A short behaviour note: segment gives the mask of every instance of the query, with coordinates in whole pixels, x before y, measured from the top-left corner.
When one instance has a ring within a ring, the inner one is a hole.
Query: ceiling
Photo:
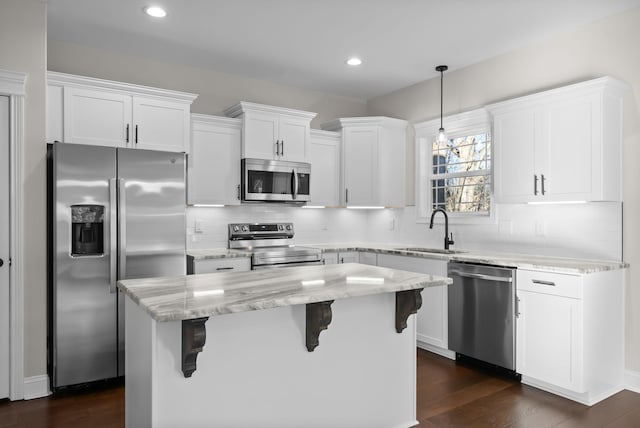
[[[455,70],[593,21],[640,5],[640,0],[148,0],[48,0],[48,34],[50,39],[77,43],[178,63],[365,99],[369,99],[436,76],[435,65],[444,64]],[[164,7],[168,14],[166,18],[154,19],[143,13],[143,8],[152,4]],[[364,61],[360,67],[349,67],[345,62],[349,56],[358,56]]]

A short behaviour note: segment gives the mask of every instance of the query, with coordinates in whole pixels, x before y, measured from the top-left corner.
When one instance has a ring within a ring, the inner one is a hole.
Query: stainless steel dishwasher
[[[515,269],[475,264],[451,262],[448,265],[448,275],[454,282],[448,289],[448,344],[450,349],[460,354],[514,371],[515,367]]]

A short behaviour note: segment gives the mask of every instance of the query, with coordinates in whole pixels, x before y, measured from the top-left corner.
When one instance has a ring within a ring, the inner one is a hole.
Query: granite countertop
[[[240,250],[221,248],[215,248],[213,249],[189,250],[186,251],[186,255],[191,257],[195,260],[220,259],[227,258],[251,258],[251,251]]]
[[[118,287],[157,321],[173,321],[318,302],[451,284],[452,280],[448,278],[352,263],[321,266],[306,266],[243,272],[206,274],[118,281]]]
[[[557,257],[512,253],[488,252],[490,251],[453,249],[454,253],[449,254],[404,250],[402,248],[420,247],[420,245],[402,244],[352,243],[333,243],[331,244],[303,244],[306,246],[320,249],[325,253],[344,251],[357,251],[427,258],[448,261],[455,261],[487,264],[524,269],[532,269],[571,274],[586,274],[628,268],[629,264],[621,261],[609,260],[595,260]],[[202,258],[220,258],[225,257],[225,252],[229,252],[229,257],[250,257],[249,253],[238,250],[214,249],[210,250],[188,250],[187,255],[196,254]],[[242,254],[235,255],[236,251]]]

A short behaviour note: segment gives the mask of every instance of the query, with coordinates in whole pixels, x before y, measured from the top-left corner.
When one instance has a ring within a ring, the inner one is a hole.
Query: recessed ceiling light
[[[346,63],[351,66],[357,66],[362,64],[362,60],[356,57],[352,57],[347,60]]]
[[[144,9],[145,13],[146,13],[150,16],[158,18],[161,18],[166,16],[166,11],[160,7],[156,6],[149,6]]]

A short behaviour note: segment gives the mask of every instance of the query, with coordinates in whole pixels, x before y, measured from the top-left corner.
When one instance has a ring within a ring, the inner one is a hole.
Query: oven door
[[[310,200],[310,164],[304,163],[255,159],[242,159],[242,201],[261,201],[294,202],[304,203]]]

